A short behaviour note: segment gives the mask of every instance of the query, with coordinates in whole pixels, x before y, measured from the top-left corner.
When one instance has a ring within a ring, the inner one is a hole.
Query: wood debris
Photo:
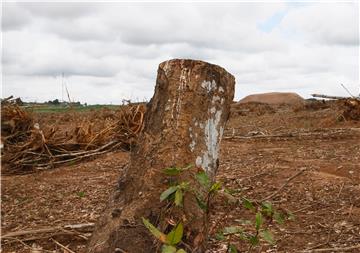
[[[118,149],[129,150],[132,144],[142,129],[145,109],[145,105],[128,105],[120,107],[115,113],[113,118],[108,118],[103,122],[101,128],[95,126],[91,119],[84,120],[81,124],[75,126],[65,132],[60,130],[55,126],[48,125],[42,126],[34,120],[32,113],[25,110],[10,99],[1,100],[2,124],[1,122],[2,146],[2,160],[4,173],[24,173],[38,169],[48,169],[64,163],[75,162],[94,156]]]
[[[338,100],[339,107],[343,108],[342,109],[342,112],[341,117],[345,120],[354,120],[359,121],[360,119],[360,98],[355,96],[349,97],[345,97],[331,96],[319,94],[312,94],[313,97],[331,99]]]

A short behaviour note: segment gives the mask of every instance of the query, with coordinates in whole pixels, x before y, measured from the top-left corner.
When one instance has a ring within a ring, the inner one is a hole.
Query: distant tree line
[[[55,100],[50,100],[47,102],[46,103],[46,104],[55,105],[70,105],[77,106],[81,106],[81,103],[79,102],[70,102],[72,103],[67,102],[63,101],[65,102],[60,102],[59,99],[53,99]]]

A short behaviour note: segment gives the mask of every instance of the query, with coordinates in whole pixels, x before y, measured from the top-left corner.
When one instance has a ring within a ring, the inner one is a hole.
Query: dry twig
[[[284,184],[277,190],[268,196],[260,200],[260,202],[262,202],[270,199],[277,195],[281,190],[287,186],[289,182],[295,178],[300,175],[305,171],[308,169],[305,168],[303,168],[298,172],[292,176],[286,179]]]
[[[4,147],[2,161],[5,168],[4,173],[22,173],[32,171],[36,168],[39,169],[45,169],[52,168],[61,164],[72,162],[76,162],[90,157],[97,156],[116,149],[129,149],[131,144],[135,141],[142,129],[145,110],[145,105],[132,105],[124,106],[111,114],[112,118],[101,123],[103,127],[97,126],[97,131],[93,131],[94,125],[90,118],[83,121],[81,125],[76,126],[71,130],[64,133],[60,131],[55,127],[49,127],[45,126],[41,129],[39,124],[34,122],[34,118],[32,114],[26,111],[17,105],[8,101],[2,101],[2,134]]]
[[[343,247],[327,248],[315,249],[309,250],[305,250],[301,252],[305,253],[320,252],[336,252],[340,251],[340,252],[353,250],[356,249],[360,249],[360,244],[357,244],[357,245],[347,247]]]
[[[30,230],[26,230],[11,232],[1,236],[2,240],[10,238],[14,238],[22,236],[38,234],[55,233],[59,232],[66,233],[74,233],[70,230],[80,231],[87,230],[92,230],[96,224],[92,223],[84,223],[82,224],[77,224],[67,225],[60,227],[53,227],[38,229]]]
[[[63,249],[70,253],[76,253],[67,247],[63,245],[54,239],[52,238],[51,240],[57,245],[61,247]]]

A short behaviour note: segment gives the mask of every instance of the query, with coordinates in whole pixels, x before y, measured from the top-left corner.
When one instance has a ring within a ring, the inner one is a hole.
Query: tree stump
[[[165,233],[171,228],[171,221],[177,222],[181,220],[184,225],[184,232],[183,241],[195,252],[203,252],[206,246],[207,226],[206,212],[199,207],[194,195],[190,193],[184,196],[182,207],[180,211],[169,210],[169,201],[159,201],[160,194],[169,187],[173,178],[163,173],[163,168],[174,167],[182,168],[192,164],[188,172],[180,176],[182,181],[186,181],[190,184],[197,184],[190,172],[204,171],[213,181],[219,164],[219,148],[224,128],[230,112],[230,107],[234,94],[235,78],[224,69],[219,66],[200,61],[176,59],[163,62],[159,65],[154,96],[148,104],[145,115],[144,128],[131,154],[130,163],[119,180],[117,188],[111,197],[108,205],[98,222],[88,247],[88,252],[127,252],[132,253],[159,252],[159,244],[142,223],[143,216]]]

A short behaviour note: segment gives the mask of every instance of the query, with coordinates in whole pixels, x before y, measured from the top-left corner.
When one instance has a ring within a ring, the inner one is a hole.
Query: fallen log
[[[266,134],[252,135],[234,135],[236,134],[231,135],[229,134],[224,136],[223,139],[227,140],[238,139],[261,139],[284,138],[292,138],[301,137],[303,138],[308,137],[309,139],[314,138],[331,137],[344,136],[351,135],[349,136],[358,135],[360,132],[360,128],[333,128],[329,129],[314,129],[310,131],[302,132],[303,131],[289,132],[275,134],[271,134],[265,135]]]
[[[311,94],[312,97],[322,98],[331,99],[339,100],[342,99],[360,99],[360,98],[354,97],[347,97],[337,96],[333,96],[321,94]]]

